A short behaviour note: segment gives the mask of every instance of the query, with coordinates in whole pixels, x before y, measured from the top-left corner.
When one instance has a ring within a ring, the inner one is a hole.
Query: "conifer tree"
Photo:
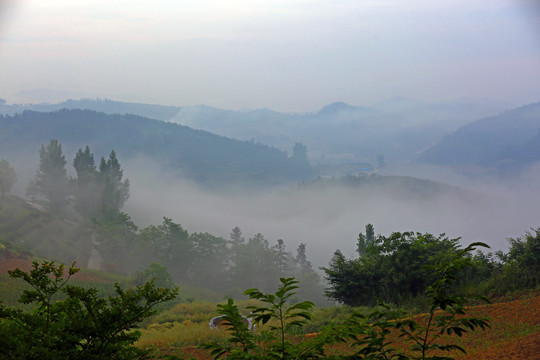
[[[75,207],[80,214],[86,217],[95,215],[99,204],[100,196],[100,186],[98,182],[98,173],[96,169],[94,157],[87,145],[85,150],[79,149],[74,158],[73,165],[77,174],[74,185],[75,189],[74,195],[75,199]]]
[[[118,215],[129,195],[129,179],[123,179],[123,171],[117,158],[114,150],[112,150],[107,161],[102,157],[100,162],[99,171],[99,176],[102,185],[101,198],[101,214],[107,219],[113,219]]]
[[[244,239],[242,236],[242,234],[241,230],[237,225],[236,227],[232,229],[232,231],[230,235],[231,243],[234,245],[238,245],[244,243],[245,240]]]
[[[40,161],[39,169],[36,175],[36,184],[39,190],[40,194],[49,200],[49,204],[52,210],[57,211],[67,204],[69,192],[68,187],[68,182],[65,165],[66,161],[62,151],[62,146],[57,139],[52,139],[48,145],[42,145],[39,151]]]
[[[313,270],[311,262],[307,260],[306,251],[306,244],[304,243],[300,243],[297,249],[296,262],[300,268],[300,272],[303,273],[312,272]]]

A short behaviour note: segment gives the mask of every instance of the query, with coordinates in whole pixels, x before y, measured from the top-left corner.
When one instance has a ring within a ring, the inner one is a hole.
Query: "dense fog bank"
[[[163,216],[170,217],[191,232],[208,232],[228,239],[232,227],[239,226],[246,238],[260,232],[273,243],[278,239],[284,239],[287,249],[294,252],[299,243],[306,242],[308,256],[316,266],[325,266],[335,250],[339,248],[347,255],[354,255],[357,235],[368,222],[374,224],[376,232],[385,235],[395,231],[417,231],[437,234],[444,233],[452,237],[462,237],[464,244],[476,241],[487,242],[494,250],[507,248],[506,238],[520,236],[530,228],[539,225],[540,204],[536,200],[540,194],[538,186],[532,180],[540,171],[538,167],[512,182],[497,183],[475,182],[457,176],[448,178],[449,182],[475,191],[436,194],[428,196],[406,193],[398,186],[386,188],[376,187],[314,186],[300,187],[294,183],[287,187],[262,190],[225,188],[219,190],[209,191],[194,184],[163,173],[156,164],[143,158],[124,162],[125,174],[131,181],[131,195],[125,209],[139,226],[161,223]],[[436,178],[435,173],[429,174],[424,168],[426,177]]]

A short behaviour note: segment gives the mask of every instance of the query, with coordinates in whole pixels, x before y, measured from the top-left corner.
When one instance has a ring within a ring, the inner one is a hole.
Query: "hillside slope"
[[[497,167],[502,165],[504,157],[508,157],[511,150],[504,150],[524,146],[523,152],[515,151],[511,157],[513,162],[532,162],[540,160],[539,154],[535,155],[526,149],[525,143],[531,140],[540,131],[540,102],[510,110],[496,116],[484,118],[463,126],[420,154],[418,158],[419,162],[437,165],[454,165],[458,166],[477,165],[488,167]]]
[[[289,158],[285,152],[261,144],[245,141],[239,141],[172,123],[167,123],[133,115],[110,115],[87,110],[62,110],[46,113],[28,111],[10,116],[0,116],[0,150],[5,158],[10,159],[10,155],[20,160],[22,153],[29,159],[36,158],[41,144],[46,144],[52,139],[58,139],[62,144],[69,164],[77,149],[89,145],[97,157],[107,156],[111,149],[115,150],[122,161],[140,156],[154,160],[166,170],[171,171],[206,185],[218,185],[232,183],[273,185],[306,179],[312,175],[309,165]]]

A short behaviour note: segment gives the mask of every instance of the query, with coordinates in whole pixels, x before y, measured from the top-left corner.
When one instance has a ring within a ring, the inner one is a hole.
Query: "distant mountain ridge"
[[[502,112],[498,115],[481,119],[461,127],[451,134],[445,137],[438,143],[421,153],[418,158],[420,162],[444,166],[480,166],[503,170],[509,166],[514,167],[522,167],[540,160],[540,152],[538,148],[540,125],[540,102]]]
[[[130,114],[137,115],[157,120],[167,120],[175,116],[182,107],[123,102],[106,99],[84,99],[74,100],[70,99],[56,104],[43,103],[37,104],[0,104],[0,114],[9,115],[13,115],[28,110],[44,112],[49,112],[64,109],[70,109],[91,110],[108,114]]]
[[[9,160],[11,153],[14,158],[29,157],[37,158],[39,147],[54,138],[62,143],[68,164],[78,148],[84,148],[87,144],[97,156],[106,156],[113,148],[121,161],[139,156],[143,156],[154,160],[166,170],[176,172],[199,183],[213,186],[230,183],[274,185],[308,179],[313,174],[309,165],[288,157],[285,152],[255,142],[239,141],[177,124],[163,122],[134,115],[110,115],[88,110],[70,110],[65,109],[47,113],[28,111],[11,116],[0,116],[0,153]]]
[[[266,144],[288,152],[297,141],[307,146],[308,156],[313,164],[330,165],[357,163],[374,163],[379,155],[384,155],[386,162],[403,162],[413,159],[417,153],[433,145],[449,132],[468,122],[497,113],[507,108],[506,104],[497,102],[475,102],[464,99],[455,102],[438,104],[419,101],[406,98],[394,98],[369,107],[353,106],[340,101],[324,106],[317,112],[296,114],[282,113],[265,108],[246,111],[225,110],[203,105],[178,107],[123,102],[104,99],[92,99],[70,100],[57,104],[36,104],[14,105],[0,104],[0,113],[11,115],[25,110],[52,111],[64,108],[73,109],[87,109],[112,114],[132,114],[180,124],[238,140],[253,141]]]

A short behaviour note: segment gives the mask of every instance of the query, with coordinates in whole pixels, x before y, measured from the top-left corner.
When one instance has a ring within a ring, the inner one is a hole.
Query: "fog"
[[[462,237],[462,245],[481,240],[490,245],[492,250],[507,249],[507,237],[521,236],[532,227],[539,226],[540,205],[537,201],[540,188],[534,180],[540,172],[540,165],[514,180],[499,181],[473,180],[440,169],[407,167],[388,169],[387,173],[404,174],[416,173],[416,177],[422,177],[442,180],[467,190],[425,197],[408,193],[398,187],[391,188],[323,186],[299,187],[296,183],[286,187],[261,190],[226,187],[211,191],[163,172],[151,160],[138,158],[123,162],[124,175],[130,179],[131,195],[125,209],[139,227],[161,223],[163,216],[168,217],[179,223],[190,232],[207,232],[227,238],[235,225],[240,227],[246,239],[260,232],[273,244],[280,238],[284,239],[288,250],[294,253],[299,243],[306,242],[308,256],[315,266],[326,266],[336,248],[348,256],[354,255],[357,235],[362,231],[367,223],[373,223],[377,234],[387,235],[395,231],[416,231],[436,234],[445,233],[451,237]]]
[[[372,1],[287,0],[229,1],[140,1],[2,0],[0,4],[0,97],[16,103],[60,101],[68,97],[105,97],[138,102],[154,102],[173,105],[194,105],[201,104],[230,109],[269,107],[276,110],[297,112],[312,111],[337,100],[353,104],[368,104],[401,95],[433,101],[445,101],[463,97],[502,99],[516,105],[537,100],[540,79],[539,8],[536,0]]]

